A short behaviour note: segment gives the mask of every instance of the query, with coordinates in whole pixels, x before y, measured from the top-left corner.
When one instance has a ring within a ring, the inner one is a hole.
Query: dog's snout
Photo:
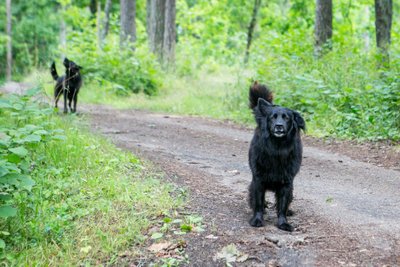
[[[281,124],[276,124],[275,127],[275,129],[279,131],[283,131],[284,130],[284,126]]]

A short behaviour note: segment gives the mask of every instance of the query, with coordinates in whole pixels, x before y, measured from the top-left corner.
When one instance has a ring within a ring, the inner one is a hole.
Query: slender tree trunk
[[[375,0],[375,16],[376,36],[376,40],[377,46],[382,56],[382,61],[383,65],[389,65],[389,50],[391,39],[392,14],[392,9],[393,5],[392,0]]]
[[[12,19],[11,4],[11,0],[6,0],[6,6],[7,20],[6,24],[7,44],[7,53],[6,57],[7,57],[6,75],[6,79],[7,81],[11,81],[12,77]]]
[[[66,25],[64,20],[62,16],[61,15],[60,28],[60,39],[61,55],[61,59],[62,61],[65,57],[64,51],[66,51]]]
[[[97,33],[98,48],[101,49],[102,43],[102,25],[101,14],[102,16],[101,9],[101,3],[99,0],[97,3],[96,23]]]
[[[105,11],[103,23],[103,27],[101,37],[101,43],[103,44],[108,34],[109,28],[110,15],[112,4],[112,0],[106,0],[105,7]]]
[[[176,0],[166,0],[165,7],[165,20],[164,25],[163,48],[163,57],[162,59],[164,64],[170,65],[174,63],[175,59],[175,55],[176,33]]]
[[[255,0],[254,3],[253,11],[252,16],[248,29],[247,40],[246,51],[245,55],[244,62],[247,63],[249,58],[251,44],[253,39],[253,35],[257,20],[257,16],[259,9],[261,5],[261,0]]]
[[[332,37],[332,0],[316,0],[316,7],[315,30],[315,43],[314,50],[316,56],[321,56],[324,46],[326,46]]]
[[[132,44],[136,41],[136,26],[135,22],[136,10],[136,1],[134,0],[120,0],[120,7],[121,17],[120,24],[121,28],[120,37],[121,45],[124,45],[125,42],[128,41]]]

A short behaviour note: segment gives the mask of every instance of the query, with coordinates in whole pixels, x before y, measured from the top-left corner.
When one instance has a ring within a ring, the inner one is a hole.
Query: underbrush
[[[81,119],[73,115],[60,117],[54,113],[53,109],[30,100],[31,91],[27,96],[0,98],[0,136],[0,257],[2,264],[18,266],[100,265],[117,263],[121,253],[129,249],[131,258],[139,257],[140,250],[135,247],[150,239],[145,230],[161,221],[163,217],[175,214],[174,210],[183,204],[182,190],[161,181],[163,176],[131,154],[121,151],[107,141],[88,132]]]

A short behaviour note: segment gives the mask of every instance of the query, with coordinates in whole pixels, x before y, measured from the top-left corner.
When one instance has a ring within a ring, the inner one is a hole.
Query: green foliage
[[[115,262],[115,256],[130,246],[141,243],[148,238],[142,233],[162,214],[169,213],[181,204],[182,200],[171,195],[179,195],[175,188],[160,181],[161,175],[153,171],[134,156],[117,149],[108,142],[89,133],[76,116],[66,116],[62,118],[55,116],[52,109],[45,106],[41,107],[28,100],[29,96],[19,97],[13,96],[7,99],[0,97],[0,123],[1,127],[0,160],[0,260],[13,266],[36,265],[94,265],[98,263]]]
[[[55,1],[41,0],[30,1],[16,0],[12,0],[12,34],[13,64],[13,70],[14,78],[19,79],[23,75],[42,65],[47,64],[52,55],[52,51],[57,47],[59,32],[59,23],[57,11],[55,12],[57,4]],[[5,26],[0,28],[0,57],[5,60],[6,56],[5,43],[6,43]],[[2,25],[6,25],[5,1],[0,2],[0,19]],[[3,77],[5,75],[6,61],[1,59],[0,64],[0,76]]]
[[[64,53],[70,58],[79,64],[83,66],[83,73],[87,84],[94,82],[100,86],[112,91],[119,95],[125,95],[131,92],[136,93],[142,92],[151,96],[156,93],[161,84],[161,71],[154,56],[148,53],[147,48],[139,45],[134,48],[128,46],[121,48],[119,41],[119,35],[111,32],[100,48],[96,30],[93,26],[96,22],[85,9],[73,6],[65,10],[65,18],[75,30],[70,32],[68,38],[68,46]],[[112,24],[117,22],[113,20]]]

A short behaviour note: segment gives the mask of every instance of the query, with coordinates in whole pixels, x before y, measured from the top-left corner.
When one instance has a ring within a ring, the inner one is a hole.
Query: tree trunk
[[[60,28],[60,39],[61,55],[61,62],[65,57],[64,51],[66,51],[66,25],[64,20],[62,16],[61,15]]]
[[[315,30],[315,45],[314,47],[316,56],[321,56],[324,46],[326,46],[332,37],[332,0],[316,0],[316,7]]]
[[[110,15],[112,4],[112,0],[106,0],[105,7],[105,14],[103,22],[103,27],[101,37],[101,43],[103,44],[108,34],[109,28]]]
[[[176,0],[166,0],[165,7],[165,21],[164,25],[163,48],[163,54],[162,59],[164,64],[170,65],[174,63],[175,59],[175,55],[176,33],[176,25],[175,21],[176,17]]]
[[[97,34],[97,38],[98,48],[101,49],[102,45],[102,31],[101,8],[101,3],[99,0],[97,3],[97,11],[96,22]]]
[[[175,57],[176,31],[176,26],[175,22],[176,18],[176,0],[148,0],[147,3],[147,21],[147,28],[149,40],[149,47],[151,52],[155,54],[160,62],[167,65],[173,64]]]
[[[89,8],[92,16],[93,17],[95,16],[97,9],[97,0],[90,0]]]
[[[259,9],[261,5],[261,0],[255,0],[254,3],[253,11],[252,16],[248,29],[247,39],[247,43],[245,57],[244,62],[247,63],[249,58],[250,51],[250,47],[253,39],[253,35],[257,20],[257,16]]]
[[[136,40],[136,26],[135,22],[136,10],[136,1],[134,0],[121,0],[120,3],[121,20],[120,21],[121,30],[120,35],[121,46],[123,46],[126,41],[129,41],[132,45]]]
[[[389,48],[391,40],[392,13],[392,9],[393,5],[392,0],[375,0],[375,16],[376,36],[376,40],[377,46],[380,51],[382,55],[382,63],[387,66],[389,62]]]
[[[11,81],[12,77],[12,19],[11,4],[11,0],[6,0],[6,8],[7,18],[6,27],[7,41],[7,45],[6,50],[7,48],[7,54],[6,58],[7,62],[6,71],[6,79],[7,81]]]

